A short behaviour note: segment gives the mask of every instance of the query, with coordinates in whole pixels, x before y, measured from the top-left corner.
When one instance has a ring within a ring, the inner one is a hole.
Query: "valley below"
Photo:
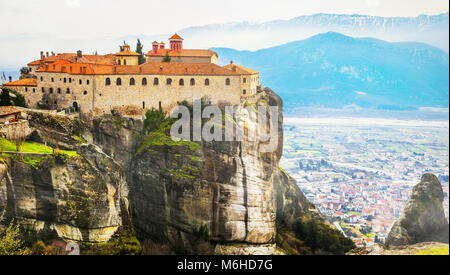
[[[297,110],[292,112],[285,118],[284,133],[284,151],[280,164],[295,180],[308,199],[315,204],[331,223],[355,241],[357,246],[371,245],[377,242],[383,242],[395,220],[399,218],[410,196],[412,188],[424,173],[433,173],[440,179],[444,192],[444,208],[447,221],[449,216],[449,157],[448,112],[406,112],[390,113],[340,110],[334,111],[315,110],[311,108],[307,110]],[[355,112],[365,115],[355,117]],[[334,117],[326,115],[333,113]]]

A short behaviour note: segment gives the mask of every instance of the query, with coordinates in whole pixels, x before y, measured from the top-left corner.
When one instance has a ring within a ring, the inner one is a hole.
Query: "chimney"
[[[77,52],[77,58],[82,58],[82,52],[83,51],[79,50]]]
[[[230,64],[233,64],[233,60],[230,60]]]
[[[40,54],[40,58],[41,60],[44,59],[44,51],[41,51]]]
[[[124,45],[123,48],[125,52],[129,52],[130,50],[130,46],[128,45]]]
[[[47,50],[46,55],[46,57],[49,57],[49,52]]]
[[[154,41],[152,44],[152,54],[157,54],[158,52],[158,42]]]
[[[54,56],[55,56],[55,54],[52,50],[51,55]]]
[[[9,76],[9,82],[12,82],[12,76]]]
[[[160,49],[165,49],[165,43],[161,42],[160,42],[159,46],[160,44]]]

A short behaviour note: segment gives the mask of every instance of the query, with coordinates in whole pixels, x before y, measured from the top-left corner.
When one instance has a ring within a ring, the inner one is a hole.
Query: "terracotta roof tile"
[[[169,40],[183,40],[183,38],[181,38],[176,32],[174,35],[169,38]]]
[[[21,111],[12,106],[0,106],[0,116],[8,115],[12,114],[21,113]]]
[[[36,79],[32,78],[25,78],[15,81],[3,84],[3,86],[37,86],[37,82]]]
[[[178,51],[172,51],[169,49],[159,49],[157,53],[155,54],[151,51],[147,52],[146,56],[165,56],[167,52],[171,57],[210,57],[214,55],[218,56],[217,53],[211,50],[191,49],[185,49]]]
[[[229,64],[225,66],[222,67],[238,72],[240,74],[250,75],[253,74],[258,74],[258,72],[235,64]]]

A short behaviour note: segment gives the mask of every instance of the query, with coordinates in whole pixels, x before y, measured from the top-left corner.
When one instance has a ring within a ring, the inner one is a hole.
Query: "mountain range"
[[[449,54],[440,49],[422,43],[410,42],[400,42],[394,43],[372,38],[355,38],[334,32],[327,32],[306,39],[256,51],[242,51],[226,48],[213,48],[219,55],[222,65],[232,60],[236,63],[259,71],[263,86],[271,87],[282,97],[287,107],[301,106],[333,108],[368,108],[397,110],[416,109],[422,107],[432,107],[449,108]]]
[[[422,15],[415,17],[384,17],[354,14],[350,15],[344,14],[318,14],[301,16],[286,20],[277,20],[260,23],[240,22],[199,26],[185,28],[178,31],[186,40],[186,46],[203,48],[214,47],[228,47],[236,49],[255,50],[276,46],[293,41],[305,39],[317,34],[332,31],[355,37],[372,37],[392,42],[408,41],[421,42],[435,46],[447,52],[449,51],[449,12],[436,15]],[[168,34],[143,36],[128,36],[120,39],[134,41],[139,37],[143,40],[150,42],[154,40],[167,40]]]

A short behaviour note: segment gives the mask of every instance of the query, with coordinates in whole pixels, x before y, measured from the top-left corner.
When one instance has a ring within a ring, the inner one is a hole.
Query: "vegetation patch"
[[[434,248],[425,250],[418,252],[412,255],[449,255],[449,246],[446,247],[436,248]]]

